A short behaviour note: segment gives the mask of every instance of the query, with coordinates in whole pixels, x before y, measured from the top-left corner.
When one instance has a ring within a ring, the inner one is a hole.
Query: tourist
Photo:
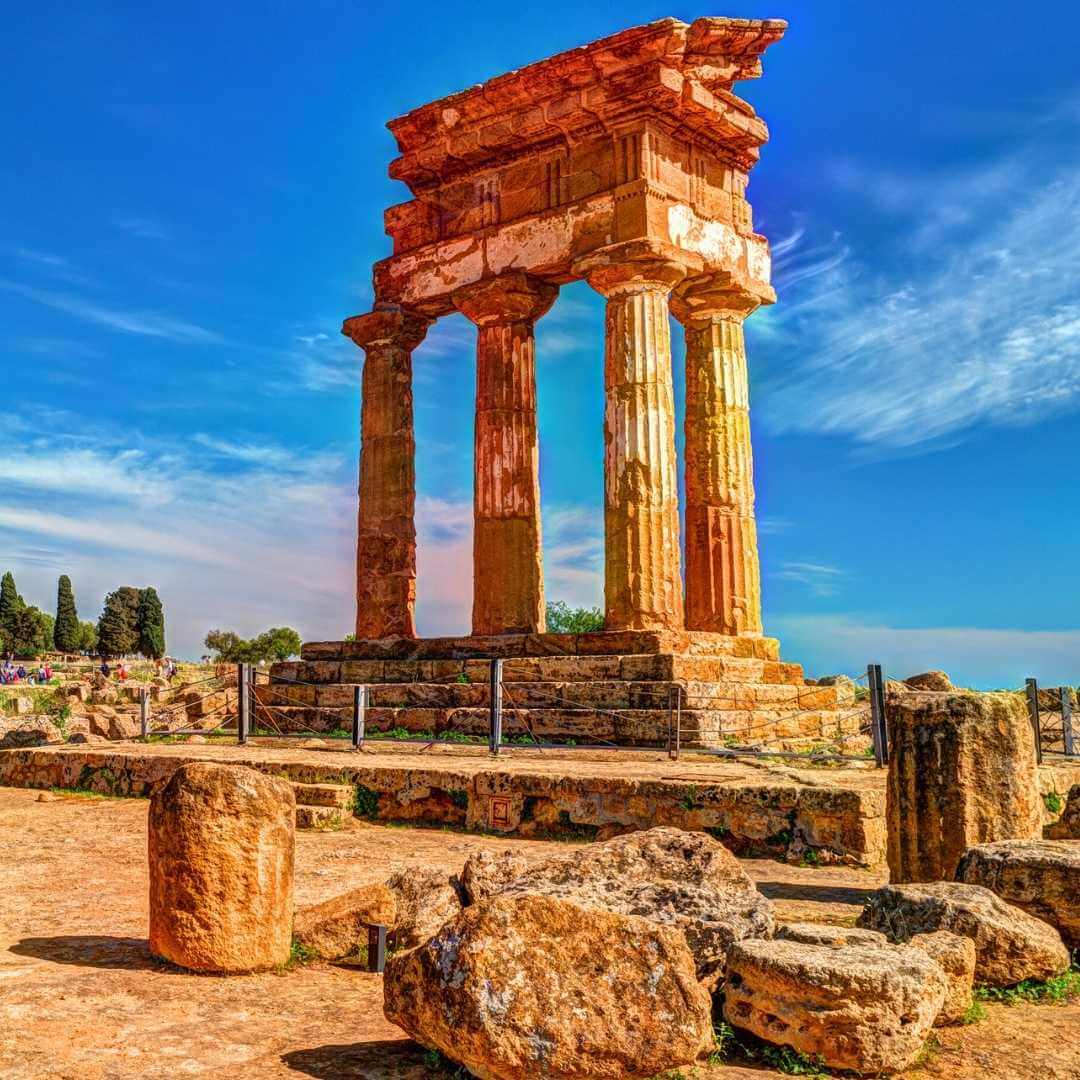
[[[27,676],[27,672],[24,666],[20,664],[16,672],[16,682],[25,680]]]
[[[40,684],[45,685],[51,680],[51,671],[48,665],[39,666],[37,674],[37,679]]]
[[[109,679],[111,674],[111,670],[106,658],[103,658],[100,666],[99,671],[103,678]]]
[[[44,680],[47,684],[52,681],[54,674],[50,663],[46,661],[43,668]]]
[[[124,682],[128,679],[128,674],[125,663],[121,660],[118,664],[117,669],[117,677],[120,682]]]

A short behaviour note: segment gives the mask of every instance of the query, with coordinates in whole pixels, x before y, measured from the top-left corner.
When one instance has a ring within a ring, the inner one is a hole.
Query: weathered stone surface
[[[38,716],[0,717],[0,749],[38,746],[63,740],[60,731],[47,716]]]
[[[730,852],[706,834],[659,827],[597,843],[533,864],[506,884],[498,895],[536,893],[568,899],[584,907],[642,916],[654,922],[679,928],[685,935],[696,962],[699,978],[712,983],[721,975],[728,945],[745,937],[771,937],[775,921],[770,901],[761,895]],[[487,885],[494,888],[496,874],[489,875]]]
[[[1071,787],[1067,797],[1064,809],[1058,821],[1047,827],[1044,831],[1046,838],[1064,840],[1080,840],[1080,783]]]
[[[244,767],[192,762],[179,768],[151,798],[148,828],[150,887],[150,950],[156,955],[190,970],[225,973],[265,970],[286,963],[290,953],[293,906],[294,799],[291,784]]]
[[[969,850],[960,861],[956,876],[958,881],[986,887],[1011,905],[1018,907],[1056,928],[1069,948],[1080,948],[1080,842],[1065,840],[1017,840],[978,845]]]
[[[426,942],[461,911],[462,904],[456,883],[438,870],[420,867],[414,867],[397,872],[386,882],[386,886],[393,896],[396,907],[396,917],[393,924],[396,944],[400,949],[410,949]]]
[[[1065,971],[1069,964],[1069,954],[1056,930],[1018,908],[1005,903],[991,891],[980,886],[950,882],[888,885],[871,894],[857,922],[859,926],[882,931],[894,941],[906,941],[915,935],[945,930],[970,938],[976,946],[975,981],[992,986],[1009,986],[1026,979],[1045,979]]]
[[[804,922],[778,923],[775,930],[775,939],[792,941],[804,944],[830,946],[884,945],[888,943],[886,936],[878,931],[854,927],[844,927]]]
[[[1042,829],[1042,811],[1032,731],[1022,699],[1012,693],[943,693],[913,692],[893,694],[889,697],[890,755],[887,792],[888,860],[892,882],[952,880],[962,854],[974,844],[991,840],[1039,837]]]
[[[909,947],[865,944],[839,948],[788,941],[749,940],[733,945],[728,955],[723,1007],[725,1020],[772,1043],[789,1046],[829,1067],[871,1073],[904,1069],[914,1061],[946,997],[946,977],[939,965],[922,952]]]
[[[973,990],[976,961],[976,950],[974,941],[967,937],[944,930],[912,936],[909,945],[924,952],[939,964],[946,976],[947,988],[944,1002],[935,1022],[936,1026],[962,1021],[973,1002]]]
[[[384,981],[385,1016],[424,1046],[436,1048],[483,1080],[609,1080],[652,1077],[664,1070],[693,1062],[711,1038],[710,996],[696,981],[693,960],[680,933],[644,919],[581,908],[564,900],[535,895],[500,896],[466,910],[423,946],[389,958]]]
[[[315,956],[326,959],[339,959],[355,954],[361,946],[366,946],[368,938],[368,926],[374,924],[393,927],[397,917],[397,905],[395,896],[385,884],[372,884],[357,888],[318,904],[301,907],[296,910],[293,928],[293,937]]]
[[[904,684],[911,689],[919,690],[947,692],[955,689],[949,677],[944,671],[934,670],[910,676],[904,680]]]
[[[466,903],[475,904],[504,890],[530,866],[529,860],[517,850],[509,850],[498,853],[483,850],[470,854],[461,872],[461,883]]]

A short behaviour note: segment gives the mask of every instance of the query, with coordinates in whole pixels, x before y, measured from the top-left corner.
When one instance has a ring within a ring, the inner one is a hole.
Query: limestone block
[[[964,1018],[973,1003],[973,991],[976,956],[975,944],[971,939],[948,931],[937,931],[913,936],[909,943],[914,948],[920,949],[937,962],[945,974],[947,981],[946,997],[941,1010],[935,1022],[935,1026],[958,1022]]]
[[[908,947],[864,944],[841,947],[803,944],[799,942],[751,940],[733,945],[728,955],[723,1010],[726,1021],[777,1045],[787,1045],[829,1067],[867,1073],[903,1070],[916,1059],[946,996],[946,978],[940,966],[921,951]]]
[[[1080,843],[1067,840],[1020,840],[977,845],[964,854],[957,871],[957,880],[987,888],[1005,901],[1054,926],[1070,949],[1080,948]]]
[[[393,926],[396,946],[402,949],[411,949],[426,942],[461,911],[462,904],[456,882],[445,874],[431,868],[415,867],[397,872],[385,883],[395,900],[396,914]]]
[[[294,796],[290,783],[244,767],[199,762],[183,765],[151,797],[148,830],[150,885],[150,949],[156,955],[190,970],[223,973],[236,973],[272,969],[289,959],[293,913]]]
[[[357,888],[318,904],[297,908],[293,929],[293,937],[314,955],[326,959],[338,959],[354,955],[359,948],[367,945],[369,925],[376,924],[393,927],[397,917],[397,902],[394,894],[385,884],[372,884]]]
[[[423,946],[389,958],[384,979],[384,1015],[422,1045],[438,1050],[484,1080],[616,1080],[645,1080],[671,1068],[692,1064],[711,1039],[710,998],[695,978],[693,959],[678,931],[637,917],[581,908],[566,901],[537,895],[501,896],[468,909]]]
[[[975,980],[991,986],[1009,986],[1026,979],[1047,979],[1068,969],[1070,957],[1057,931],[1046,923],[1003,901],[989,890],[977,885],[948,882],[888,885],[871,894],[856,925],[884,932],[893,941],[906,941],[915,935],[947,930],[974,940],[976,951]]]
[[[1045,834],[1048,838],[1066,840],[1071,839],[1080,840],[1080,783],[1071,787],[1067,797],[1065,807],[1059,820],[1046,828]]]
[[[890,693],[888,700],[890,755],[887,790],[888,860],[892,882],[952,880],[962,854],[976,842],[1041,836],[1042,818],[1033,736],[1023,699],[1010,693]]]
[[[881,932],[854,927],[843,927],[804,922],[778,923],[775,933],[775,940],[787,940],[812,945],[824,945],[838,947],[860,945],[884,945],[888,943],[885,935]]]
[[[949,677],[944,671],[934,670],[910,676],[903,681],[908,688],[919,690],[947,692],[955,689]]]

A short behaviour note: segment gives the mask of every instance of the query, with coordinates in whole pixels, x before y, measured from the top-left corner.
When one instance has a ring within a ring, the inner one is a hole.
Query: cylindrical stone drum
[[[192,971],[221,973],[242,973],[276,968],[289,960],[292,933],[295,800],[291,784],[245,767],[198,762],[184,765],[152,796],[148,828],[150,895],[150,948],[153,954]]]

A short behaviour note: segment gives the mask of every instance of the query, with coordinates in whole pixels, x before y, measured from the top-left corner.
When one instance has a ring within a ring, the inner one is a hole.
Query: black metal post
[[[144,687],[140,693],[140,722],[141,736],[144,740],[149,735],[150,715],[150,694],[149,689]]]
[[[385,967],[387,944],[387,926],[375,924],[368,927],[368,971],[374,973],[384,973]]]
[[[1059,689],[1061,700],[1061,708],[1064,752],[1068,757],[1076,756],[1072,718],[1072,700],[1073,692],[1071,687],[1063,686]]]
[[[489,748],[491,753],[497,756],[500,752],[502,739],[503,701],[502,672],[503,660],[495,658],[491,660],[490,679],[490,709]]]
[[[1032,727],[1035,744],[1037,763],[1042,764],[1042,748],[1041,725],[1037,680],[1029,677],[1026,681],[1026,689],[1029,715]]]
[[[358,750],[362,748],[365,736],[367,697],[367,686],[356,686],[354,690],[352,736],[352,744],[354,749]]]
[[[886,766],[889,760],[887,727],[885,705],[884,681],[881,666],[877,664],[869,664],[867,670],[871,709],[871,731],[876,765],[880,768]]]
[[[670,760],[679,760],[681,748],[681,715],[682,689],[681,685],[677,684],[669,688],[669,709],[668,752]]]
[[[251,705],[250,694],[249,665],[241,662],[237,667],[238,689],[238,744],[243,745],[247,743],[250,729],[250,709]]]

